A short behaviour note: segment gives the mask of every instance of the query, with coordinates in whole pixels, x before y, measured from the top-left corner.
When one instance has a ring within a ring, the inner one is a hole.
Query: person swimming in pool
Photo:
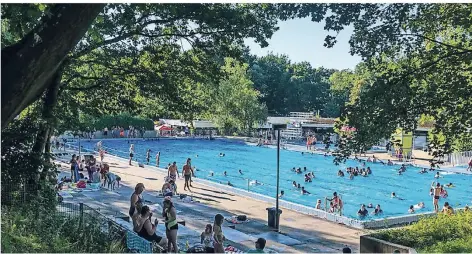
[[[389,166],[393,166],[394,165],[392,161],[389,159],[388,158],[387,165]]]
[[[291,171],[296,172],[296,168],[294,166],[291,170]]]
[[[210,177],[213,177],[214,176],[214,172],[210,172]]]
[[[367,207],[368,208],[373,208],[373,204],[371,203],[369,203]]]
[[[425,169],[427,168],[423,168],[417,173],[423,174],[429,172]]]
[[[418,204],[414,205],[414,209],[423,209],[425,207],[424,202],[419,202]]]
[[[434,177],[434,178],[438,179],[436,178],[440,178],[440,176],[439,172],[437,172]]]
[[[297,188],[300,189],[301,187],[300,183],[298,183]]]
[[[312,194],[310,192],[306,191],[304,187],[301,187],[301,194],[303,195],[308,194]]]
[[[349,178],[351,180],[355,179],[354,178],[354,174],[351,170]]]
[[[316,204],[315,209],[320,209],[321,210],[322,209],[321,204],[321,199],[317,199],[317,203]]]
[[[391,194],[391,198],[396,198],[400,200],[404,200],[404,199],[397,196],[395,192],[392,192]]]
[[[379,204],[378,204],[372,213],[374,215],[378,215],[384,212],[383,211],[382,209],[381,209]]]
[[[304,166],[303,171],[306,172],[307,170],[306,166],[305,168]]]
[[[411,214],[415,213],[414,206],[412,205],[410,205],[408,212],[409,213]]]
[[[305,182],[312,182],[312,181],[308,174],[305,174]]]
[[[297,187],[297,185],[296,181],[293,181],[292,183],[293,187]]]
[[[224,157],[226,155],[224,153],[220,153],[219,156],[220,157]]]
[[[368,210],[367,210],[365,205],[363,204],[362,204],[360,209],[359,209],[357,213],[360,217],[364,217],[368,214]]]
[[[368,166],[366,171],[368,174],[372,174],[372,169],[371,171],[370,166],[369,168]]]
[[[449,183],[445,185],[446,187],[450,188],[455,187],[452,183]]]
[[[302,173],[302,172],[301,168],[298,168],[296,172],[298,174]]]
[[[224,176],[227,176],[227,171],[224,171]]]
[[[344,177],[344,172],[341,170],[339,170],[337,175],[341,177]]]
[[[284,192],[282,189],[279,195],[279,198],[282,198],[284,196]]]
[[[402,171],[403,172],[400,168],[398,171],[398,175],[402,175]]]
[[[241,168],[240,170],[239,168],[239,171],[240,175],[243,175]]]
[[[229,181],[228,180],[227,185],[233,187],[235,186],[229,182],[231,181]]]

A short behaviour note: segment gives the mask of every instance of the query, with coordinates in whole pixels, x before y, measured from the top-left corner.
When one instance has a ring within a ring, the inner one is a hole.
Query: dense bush
[[[130,126],[132,126],[140,129],[144,128],[147,130],[154,130],[154,122],[150,119],[143,118],[130,115],[130,114],[125,113],[123,114],[113,116],[109,115],[110,116],[104,116],[97,119],[92,123],[92,128],[99,130],[106,128],[104,127],[110,128],[114,126],[118,126],[122,127],[126,129]]]
[[[472,252],[472,212],[458,212],[451,216],[440,214],[437,216],[423,218],[418,222],[411,226],[402,228],[382,231],[374,234],[374,237],[413,248],[420,252],[431,253],[468,253]]]
[[[101,232],[100,223],[82,223],[77,216],[65,216],[65,213],[59,213],[45,209],[40,206],[30,204],[20,207],[16,206],[6,207],[2,207],[1,231],[2,235],[1,244],[1,253],[27,253],[31,252],[52,253],[76,253],[80,252],[97,253],[102,253],[106,252],[110,253],[122,252],[124,248],[120,242],[110,240],[105,233]]]

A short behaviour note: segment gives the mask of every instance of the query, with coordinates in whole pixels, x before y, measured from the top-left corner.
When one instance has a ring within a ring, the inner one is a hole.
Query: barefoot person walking
[[[176,162],[172,162],[174,163],[168,167],[168,177],[175,182],[177,179],[178,174],[178,170],[176,164]]]
[[[191,177],[193,173],[193,169],[191,167],[190,159],[191,158],[187,159],[186,165],[183,166],[182,173],[184,175],[185,181],[184,190],[186,190],[188,188],[189,191],[191,192],[189,184],[190,184]]]
[[[131,164],[134,154],[134,144],[131,144],[129,150],[129,165],[133,165]]]

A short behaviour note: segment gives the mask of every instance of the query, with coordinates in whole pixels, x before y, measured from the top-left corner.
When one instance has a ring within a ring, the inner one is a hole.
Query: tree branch
[[[97,82],[96,84],[85,87],[66,87],[65,90],[76,91],[85,91],[90,90],[101,87],[101,86],[105,84],[105,80],[100,81],[102,82]]]
[[[437,43],[446,47],[457,49],[465,51],[471,51],[470,49],[466,49],[451,45],[446,43],[440,42],[436,40],[422,35],[416,34],[406,33],[408,34],[394,34],[397,36],[412,36],[422,38],[429,41]]]

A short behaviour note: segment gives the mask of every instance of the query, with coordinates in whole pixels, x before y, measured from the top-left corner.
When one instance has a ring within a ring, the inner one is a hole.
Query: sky
[[[269,41],[269,46],[265,48],[261,48],[253,39],[246,39],[245,43],[250,49],[252,54],[259,56],[267,55],[270,51],[276,54],[286,54],[292,62],[297,62],[308,61],[314,67],[321,67],[339,69],[353,69],[362,59],[358,56],[351,56],[349,52],[350,48],[349,43],[349,39],[353,30],[352,27],[348,27],[339,34],[337,38],[337,42],[333,48],[327,48],[323,46],[325,37],[329,34],[334,35],[334,31],[329,33],[323,29],[324,22],[319,23],[313,22],[309,18],[279,21],[279,30],[275,32]]]

